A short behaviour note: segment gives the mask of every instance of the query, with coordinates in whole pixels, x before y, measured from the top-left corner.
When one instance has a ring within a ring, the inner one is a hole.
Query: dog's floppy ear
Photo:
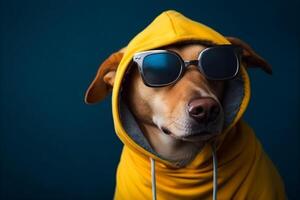
[[[96,75],[94,79],[88,88],[85,95],[85,102],[88,104],[96,103],[100,101],[105,98],[112,89],[114,83],[116,70],[123,56],[125,48],[124,48],[120,50],[119,51],[112,54],[100,65]]]
[[[229,42],[230,40],[231,44],[236,45],[242,48],[242,61],[245,63],[247,67],[259,67],[269,74],[272,74],[272,69],[270,65],[260,56],[245,42],[240,39],[233,37],[226,37]]]

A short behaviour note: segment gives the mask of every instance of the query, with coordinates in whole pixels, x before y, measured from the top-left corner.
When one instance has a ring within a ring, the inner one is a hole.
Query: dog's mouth
[[[206,141],[211,139],[215,137],[215,136],[219,134],[217,133],[212,132],[208,131],[204,131],[206,130],[191,133],[180,136],[176,135],[167,128],[166,127],[162,127],[161,129],[163,133],[167,135],[175,138],[175,139],[187,141],[193,142],[202,141]]]
[[[170,130],[164,127],[161,128],[161,129],[164,134],[168,135],[172,135],[172,132],[168,131]]]

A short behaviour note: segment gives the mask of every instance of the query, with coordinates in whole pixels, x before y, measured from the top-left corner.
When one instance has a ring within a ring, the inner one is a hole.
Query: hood
[[[112,103],[113,117],[115,130],[118,136],[124,144],[127,147],[139,155],[152,158],[168,165],[172,165],[171,162],[157,154],[151,147],[138,126],[134,118],[121,97],[121,95],[124,78],[131,65],[134,53],[152,49],[157,49],[160,47],[184,41],[202,41],[211,42],[218,45],[227,44],[231,43],[223,36],[214,30],[200,23],[194,21],[186,17],[175,11],[166,11],[161,14],[149,25],[141,32],[131,40],[127,46],[122,59],[117,69],[112,95]],[[228,131],[239,121],[247,106],[250,95],[250,85],[248,76],[244,67],[242,66],[238,76],[228,82],[228,86],[222,103],[225,114],[225,120],[223,132],[219,137],[217,143],[217,149],[221,145]],[[206,145],[203,150],[199,153],[198,157],[201,156],[203,161],[211,157],[211,149]]]

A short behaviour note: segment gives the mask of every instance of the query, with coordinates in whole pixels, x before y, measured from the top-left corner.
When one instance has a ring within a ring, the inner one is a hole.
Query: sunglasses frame
[[[212,80],[220,81],[233,79],[238,73],[240,68],[242,47],[241,49],[239,46],[233,45],[218,45],[216,46],[208,47],[204,49],[199,53],[198,58],[197,60],[183,60],[181,56],[177,53],[173,51],[169,50],[151,50],[139,52],[134,54],[133,59],[134,62],[137,63],[139,71],[143,80],[144,84],[150,87],[162,87],[174,84],[175,83],[183,76],[186,69],[188,67],[191,65],[196,65],[199,70],[207,79]],[[180,71],[176,79],[173,81],[169,83],[163,84],[149,84],[145,79],[144,73],[142,68],[144,59],[146,57],[153,54],[158,54],[161,53],[166,53],[174,55],[178,58],[181,64],[180,67]],[[227,48],[231,48],[233,51],[235,55],[237,63],[236,64],[236,71],[233,76],[218,79],[207,76],[204,71],[200,61],[202,57],[203,53],[214,48],[220,48],[218,47]]]

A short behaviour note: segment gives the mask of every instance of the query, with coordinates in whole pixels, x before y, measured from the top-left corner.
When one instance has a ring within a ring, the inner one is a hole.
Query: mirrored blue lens
[[[226,79],[233,78],[236,74],[238,70],[239,66],[239,60],[234,48],[231,46],[216,46],[218,47],[213,47],[206,50],[201,53],[200,63],[199,63],[202,68],[203,72],[207,78],[212,79]]]
[[[145,57],[143,61],[142,67],[142,71],[144,79],[144,80],[148,85],[155,86],[165,85],[171,83],[177,79],[180,74],[181,70],[181,60],[174,54],[166,52],[162,52],[164,53],[159,53],[151,54]]]

